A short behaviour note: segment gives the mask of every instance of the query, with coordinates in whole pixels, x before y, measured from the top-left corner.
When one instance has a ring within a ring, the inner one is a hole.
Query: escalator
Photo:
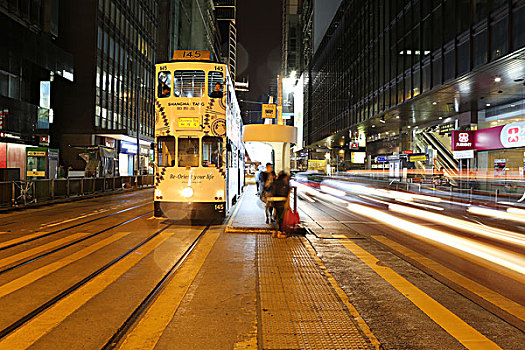
[[[457,173],[459,169],[458,161],[454,159],[450,148],[445,145],[431,132],[423,132],[417,134],[417,145],[423,153],[427,148],[431,148],[437,153],[436,160],[436,164],[438,169],[442,167],[455,173]]]
[[[416,134],[416,148],[421,152],[426,152],[430,147],[436,154],[436,169],[445,169],[444,174],[452,185],[456,185],[456,179],[458,175],[459,167],[458,161],[454,159],[450,146],[450,142],[446,139],[441,140],[433,133],[429,131],[425,131],[420,133]]]

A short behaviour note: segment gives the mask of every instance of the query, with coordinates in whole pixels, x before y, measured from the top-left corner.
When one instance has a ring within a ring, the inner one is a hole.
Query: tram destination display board
[[[181,128],[185,129],[189,128],[193,129],[201,127],[200,126],[200,122],[199,117],[179,117],[178,120],[178,127]]]

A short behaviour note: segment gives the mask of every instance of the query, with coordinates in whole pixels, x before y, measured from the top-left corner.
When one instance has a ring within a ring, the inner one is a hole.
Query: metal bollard
[[[12,181],[12,205],[14,208],[16,200],[15,197],[15,183],[16,182]]]
[[[51,199],[54,199],[54,191],[55,183],[55,179],[52,179],[51,182]]]
[[[69,180],[70,182],[69,177],[66,181],[66,197],[69,197],[70,193],[70,184]]]
[[[496,189],[495,192],[495,203],[498,203],[498,195],[499,189]]]
[[[80,181],[80,193],[82,197],[84,194],[84,179],[83,177]]]

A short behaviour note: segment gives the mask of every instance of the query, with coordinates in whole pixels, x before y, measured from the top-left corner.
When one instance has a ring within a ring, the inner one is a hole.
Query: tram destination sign
[[[181,128],[187,129],[188,128],[195,129],[200,127],[200,123],[199,117],[179,117],[178,120],[178,127]]]
[[[176,50],[173,55],[172,60],[187,60],[204,61],[208,60],[208,62],[211,58],[211,56],[210,51],[188,50]]]

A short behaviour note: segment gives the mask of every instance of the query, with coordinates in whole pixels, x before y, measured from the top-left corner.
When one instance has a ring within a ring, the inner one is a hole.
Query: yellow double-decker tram
[[[242,141],[242,120],[232,81],[226,64],[211,62],[209,51],[176,51],[172,62],[156,64],[156,99],[155,103],[156,123],[155,129],[156,157],[154,204],[155,216],[178,220],[204,220],[224,218],[238,199],[244,184],[244,147]]]

